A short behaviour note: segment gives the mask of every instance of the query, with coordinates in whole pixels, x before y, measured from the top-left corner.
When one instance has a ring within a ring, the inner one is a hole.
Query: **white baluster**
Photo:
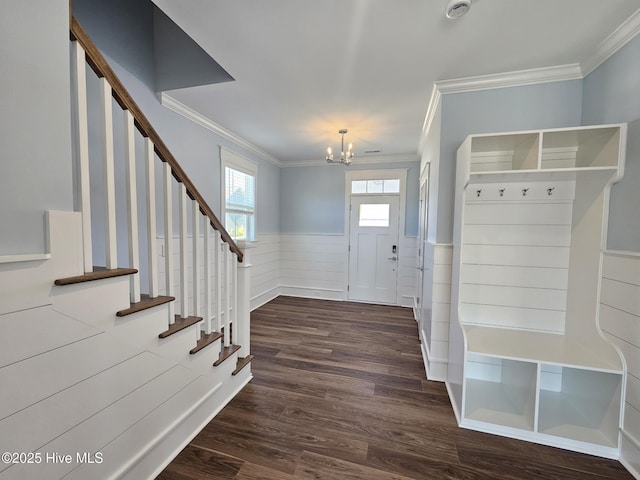
[[[222,293],[222,300],[221,305],[223,324],[222,328],[224,336],[224,346],[226,347],[231,344],[230,339],[229,305],[229,299],[228,295],[229,289],[228,261],[228,257],[226,253],[227,249],[226,243],[221,242],[220,258],[221,262],[221,269],[222,273],[221,278],[221,283],[224,290]]]
[[[215,235],[215,246],[216,256],[215,260],[216,278],[215,300],[216,308],[216,321],[217,325],[216,329],[218,332],[222,331],[223,324],[222,320],[224,309],[224,301],[222,293],[222,287],[224,267],[224,257],[223,253],[224,245],[221,240],[220,232],[216,230]]]
[[[145,140],[145,160],[146,188],[147,192],[146,199],[147,223],[148,255],[149,295],[152,299],[159,295],[158,278],[158,261],[157,244],[156,240],[157,232],[156,193],[154,143],[147,137]]]
[[[173,212],[172,189],[172,172],[169,164],[166,161],[163,166],[164,202],[164,213],[165,257],[166,296],[174,296],[174,283],[173,240]],[[168,324],[171,325],[175,322],[174,309],[174,302],[168,302]]]
[[[231,267],[232,287],[231,296],[233,331],[233,336],[232,343],[238,344],[239,333],[238,312],[238,263],[236,254],[229,249],[229,262]]]
[[[207,334],[211,333],[211,321],[213,314],[211,302],[212,302],[212,292],[211,269],[212,265],[211,244],[211,232],[212,228],[207,217],[205,217],[204,256],[204,277],[205,299],[205,309],[204,313],[205,317],[204,328],[204,333]]]
[[[113,123],[112,104],[112,89],[108,82],[105,78],[100,78],[101,106],[101,116],[102,138],[103,142],[102,147],[102,153],[104,177],[105,199],[105,216],[106,223],[105,227],[106,245],[106,268],[111,269],[117,268],[117,247],[116,224],[115,186],[114,157]]]
[[[201,296],[200,273],[200,249],[199,245],[200,241],[200,223],[201,217],[197,200],[192,200],[192,240],[193,280],[193,315],[198,316],[202,316],[201,307]]]
[[[225,325],[224,330],[225,346],[231,345],[231,326],[232,296],[231,289],[232,291],[232,260],[231,256],[232,254],[228,247],[228,244],[224,243],[225,270],[225,306],[224,323]]]
[[[88,125],[86,74],[86,58],[84,48],[76,41],[72,41],[72,62],[74,85],[74,93],[76,129],[76,147],[79,184],[79,193],[78,198],[82,221],[83,254],[84,272],[91,272],[93,268],[92,238],[91,227],[90,183],[89,168]]]
[[[126,185],[128,205],[127,213],[129,240],[128,244],[129,250],[129,267],[139,270],[140,266],[139,251],[137,197],[135,150],[135,135],[134,120],[133,116],[129,110],[124,110],[124,133],[126,168]],[[140,302],[140,278],[139,273],[130,276],[130,302],[135,303]]]
[[[188,233],[187,216],[187,195],[185,183],[179,183],[179,211],[180,233],[179,244],[180,254],[181,310],[181,317],[186,319],[189,315],[188,290],[187,261],[187,237]]]

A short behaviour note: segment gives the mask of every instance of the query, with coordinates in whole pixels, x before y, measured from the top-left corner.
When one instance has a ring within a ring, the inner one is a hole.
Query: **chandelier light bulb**
[[[337,132],[341,135],[341,150],[340,159],[334,161],[331,147],[328,147],[327,150],[326,161],[329,163],[341,163],[346,165],[350,165],[351,161],[354,157],[353,147],[353,143],[349,142],[346,152],[344,146],[344,135],[349,131],[346,129],[341,129]]]

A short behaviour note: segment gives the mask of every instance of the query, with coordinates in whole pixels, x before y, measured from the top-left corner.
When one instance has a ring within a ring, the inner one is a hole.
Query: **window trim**
[[[226,180],[225,169],[228,167],[254,177],[254,207],[252,215],[253,217],[253,227],[248,233],[246,240],[237,240],[241,242],[250,242],[255,241],[257,224],[258,206],[257,197],[258,199],[258,164],[257,164],[222,146],[219,146],[220,166],[220,178],[221,218],[221,222],[227,229],[226,222],[226,200],[225,196],[226,190]]]

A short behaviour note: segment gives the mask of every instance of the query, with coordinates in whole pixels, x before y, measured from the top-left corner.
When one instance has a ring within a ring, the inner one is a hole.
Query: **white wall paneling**
[[[423,357],[428,380],[445,381],[447,377],[448,349],[449,341],[449,329],[451,278],[452,246],[448,244],[435,244],[425,241],[425,261],[422,314],[419,328],[420,332]]]
[[[280,284],[281,292],[287,295],[336,300],[344,300],[346,296],[346,291],[348,270],[347,241],[344,235],[280,234]]]
[[[250,286],[250,309],[253,310],[273,299],[278,296],[280,284],[280,234],[259,234],[256,238],[253,251],[251,253]]]
[[[627,368],[624,415],[622,420],[621,453],[621,460],[636,477],[640,479],[640,407],[640,253],[606,251],[603,258],[602,279],[602,288],[599,312],[600,326],[605,334],[622,352]]]
[[[606,278],[600,281],[600,259],[606,225],[606,208],[609,190],[623,170],[626,125],[470,136],[458,150],[452,274],[448,386],[461,426],[614,458],[619,454],[618,430],[622,409],[624,366],[619,352],[600,332],[597,317],[612,314],[606,305],[598,308],[599,292],[624,311],[634,310],[628,299],[638,292],[620,285],[613,287]]]
[[[405,307],[414,307],[416,294],[416,275],[417,253],[417,237],[401,237],[398,253],[398,266],[397,305]]]
[[[263,251],[264,267],[258,266],[256,276],[260,279],[266,269],[270,269],[279,254],[279,274],[280,294],[336,300],[345,300],[347,296],[348,261],[347,240],[344,235],[284,234],[279,234],[279,252],[267,244]],[[398,305],[412,308],[415,295],[415,269],[417,250],[416,237],[401,237],[398,252],[398,281],[396,299]],[[273,280],[269,280],[265,286],[275,287]],[[273,278],[273,270],[267,276]]]
[[[38,478],[59,478],[68,474],[70,478],[107,477],[111,474],[125,474],[124,478],[154,478],[159,465],[165,465],[251,378],[250,368],[232,377],[235,362],[229,361],[218,369],[210,367],[218,352],[206,349],[194,356],[187,353],[196,341],[196,333],[192,328],[160,341],[156,335],[166,328],[166,305],[120,318],[114,312],[130,306],[129,278],[121,277],[67,286],[53,286],[54,279],[83,274],[84,270],[81,213],[49,212],[48,220],[50,259],[0,264],[0,304],[3,308],[0,318],[4,331],[0,345],[0,379],[5,387],[0,393],[0,443],[4,451],[58,452],[105,452],[99,473],[76,464],[0,465],[1,477],[7,479]]]

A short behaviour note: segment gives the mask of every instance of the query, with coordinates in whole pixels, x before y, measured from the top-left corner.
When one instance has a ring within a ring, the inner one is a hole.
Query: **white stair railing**
[[[131,278],[130,298],[132,305],[159,298],[161,293],[180,301],[180,319],[194,316],[203,318],[197,337],[217,331],[224,332],[222,346],[227,347],[243,342],[242,351],[249,355],[249,310],[247,265],[242,266],[243,254],[186,175],[98,51],[76,21],[72,19],[72,65],[76,128],[76,142],[78,182],[77,203],[83,219],[84,267],[86,272],[93,270],[96,249],[92,248],[91,206],[103,208],[104,250],[104,262],[107,269],[118,269],[118,241],[127,243],[127,267],[141,271]],[[91,157],[101,161],[103,195],[91,195]],[[91,105],[98,109],[100,144],[91,146],[89,116]],[[92,103],[87,100],[87,73],[92,71],[96,74],[100,97]],[[113,100],[121,107],[123,127],[122,138],[114,137]],[[158,218],[163,219],[164,249],[160,254],[158,247]],[[170,328],[176,321],[173,303],[169,302],[167,323]],[[164,283],[157,265],[164,254]],[[156,178],[157,161],[162,161],[161,178]],[[136,155],[136,145],[143,146],[144,155]],[[140,209],[137,202],[143,191],[145,197]],[[117,192],[124,192],[125,202],[119,201]],[[178,225],[174,221],[174,212],[178,213]],[[147,280],[142,286],[141,277]]]

